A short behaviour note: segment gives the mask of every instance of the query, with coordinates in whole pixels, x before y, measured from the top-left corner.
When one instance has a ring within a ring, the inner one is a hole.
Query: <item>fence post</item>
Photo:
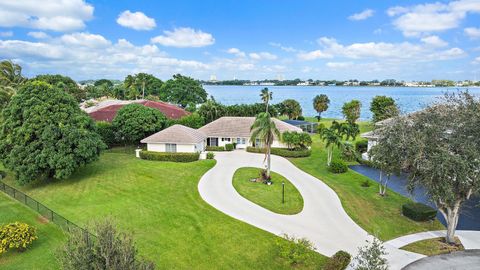
[[[28,206],[27,201],[27,196],[28,195],[24,194],[24,198],[25,204],[26,205]]]
[[[51,214],[51,220],[53,223],[54,219],[54,214],[52,210],[50,210]]]
[[[36,203],[37,212],[40,213],[39,210],[39,205],[38,201],[35,201]]]
[[[13,189],[13,195],[15,196],[13,196],[16,200],[16,189]]]

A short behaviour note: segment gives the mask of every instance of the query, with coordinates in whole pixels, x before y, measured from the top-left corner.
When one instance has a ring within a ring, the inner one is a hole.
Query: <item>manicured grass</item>
[[[303,208],[303,199],[301,195],[294,185],[289,182],[286,178],[274,172],[271,172],[271,176],[273,184],[271,185],[267,185],[261,182],[253,182],[249,180],[258,178],[261,171],[259,168],[245,167],[247,168],[241,168],[236,171],[233,178],[233,185],[239,194],[251,201],[271,211],[276,213],[290,215],[299,213]],[[282,204],[282,182],[285,183],[285,202]]]
[[[198,192],[198,182],[201,176],[215,164],[215,160],[206,160],[189,163],[160,162],[137,159],[129,150],[127,155],[124,149],[113,149],[102,154],[100,160],[81,169],[67,180],[19,188],[60,214],[81,226],[85,226],[92,221],[109,216],[115,219],[121,230],[133,233],[140,255],[156,262],[158,269],[289,269],[288,265],[276,254],[275,243],[279,237],[232,218],[215,209],[202,200]],[[327,258],[315,253],[312,264],[319,267]],[[32,264],[40,260],[47,260],[46,255],[40,254],[35,258],[25,258]],[[16,185],[10,175],[6,181],[12,185]]]
[[[351,170],[343,174],[333,174],[328,172],[326,163],[327,155],[323,142],[321,142],[319,135],[312,135],[313,144],[312,147],[312,153],[311,157],[290,159],[291,162],[301,169],[323,181],[333,189],[341,199],[343,207],[353,220],[369,233],[376,235],[383,240],[387,240],[413,233],[424,231],[444,229],[443,225],[437,220],[433,222],[416,222],[404,217],[401,213],[401,205],[412,200],[390,190],[387,191],[388,196],[382,197],[377,194],[378,190],[378,184],[373,181],[370,187],[362,187],[361,184],[368,178]],[[365,132],[372,129],[371,124],[366,122],[359,122],[361,132]],[[320,121],[329,127],[332,119],[323,119]],[[340,157],[340,150],[334,150],[334,156]]]
[[[412,243],[401,248],[401,249],[421,254],[428,256],[431,256],[443,254],[464,250],[464,248],[460,241],[457,237],[455,239],[457,244],[453,245],[447,244],[444,237],[429,239],[416,242]]]
[[[4,254],[0,255],[0,269],[4,270],[31,269],[54,269],[58,268],[57,262],[55,256],[56,251],[64,241],[65,237],[63,233],[55,224],[49,223],[29,208],[0,192],[0,225],[2,225],[18,221],[28,224],[36,228],[37,232],[38,238],[26,251],[20,253],[15,250],[9,250]]]

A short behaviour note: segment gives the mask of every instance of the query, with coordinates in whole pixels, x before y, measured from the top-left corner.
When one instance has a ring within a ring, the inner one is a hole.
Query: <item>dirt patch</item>
[[[37,221],[41,224],[46,224],[50,222],[48,219],[40,215],[37,217]]]

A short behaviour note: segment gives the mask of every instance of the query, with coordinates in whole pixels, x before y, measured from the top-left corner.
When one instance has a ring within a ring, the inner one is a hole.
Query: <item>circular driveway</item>
[[[439,270],[480,270],[480,250],[466,250],[468,251],[463,251],[429,257],[424,258],[410,264],[403,268],[403,270],[428,270],[432,269]]]

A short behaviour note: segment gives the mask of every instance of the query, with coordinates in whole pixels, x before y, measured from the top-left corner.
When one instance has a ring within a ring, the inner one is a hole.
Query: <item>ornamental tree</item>
[[[313,106],[315,110],[316,110],[318,114],[317,119],[319,122],[321,119],[321,113],[327,110],[329,106],[330,102],[330,101],[327,95],[323,94],[322,94],[315,96],[315,98],[313,100]]]
[[[344,116],[348,123],[353,124],[357,121],[360,116],[361,104],[361,102],[357,100],[353,100],[345,103],[342,108],[342,112]]]
[[[40,178],[47,178],[64,179],[68,177],[79,167],[97,159],[101,151],[105,146],[100,137],[95,131],[95,125],[92,119],[80,109],[74,98],[63,91],[47,83],[39,81],[30,81],[23,86],[17,94],[13,96],[10,102],[2,112],[3,122],[0,127],[0,159],[7,168],[16,173],[16,178],[22,185]]]
[[[423,186],[427,193],[447,222],[447,229],[446,242],[455,243],[454,236],[461,207],[473,194],[480,192],[480,100],[474,97],[467,92],[460,92],[457,94],[445,95],[443,102],[435,104],[422,111],[406,117],[397,117],[393,123],[378,131],[380,136],[376,151],[383,153],[394,160],[398,160],[400,166],[409,171],[409,188],[412,192],[417,186]]]
[[[162,99],[180,105],[184,108],[189,104],[199,104],[203,103],[207,101],[207,93],[199,82],[189,77],[178,74],[173,76],[173,79],[166,81],[162,87],[162,92],[160,96]]]
[[[134,144],[139,143],[140,140],[152,134],[161,130],[166,126],[167,120],[164,114],[156,109],[144,106],[140,104],[130,104],[121,108],[118,112],[112,123],[113,127],[116,132],[116,136],[118,141],[130,144]]]
[[[372,100],[371,104],[370,105],[370,110],[373,114],[373,122],[376,122],[380,121],[393,117],[397,116],[399,114],[399,110],[393,98],[385,96],[375,96]]]
[[[282,102],[283,103],[278,104],[280,113],[282,115],[286,115],[290,119],[295,119],[298,117],[302,115],[302,110],[301,106],[298,101],[297,101],[293,99],[287,99]]]

